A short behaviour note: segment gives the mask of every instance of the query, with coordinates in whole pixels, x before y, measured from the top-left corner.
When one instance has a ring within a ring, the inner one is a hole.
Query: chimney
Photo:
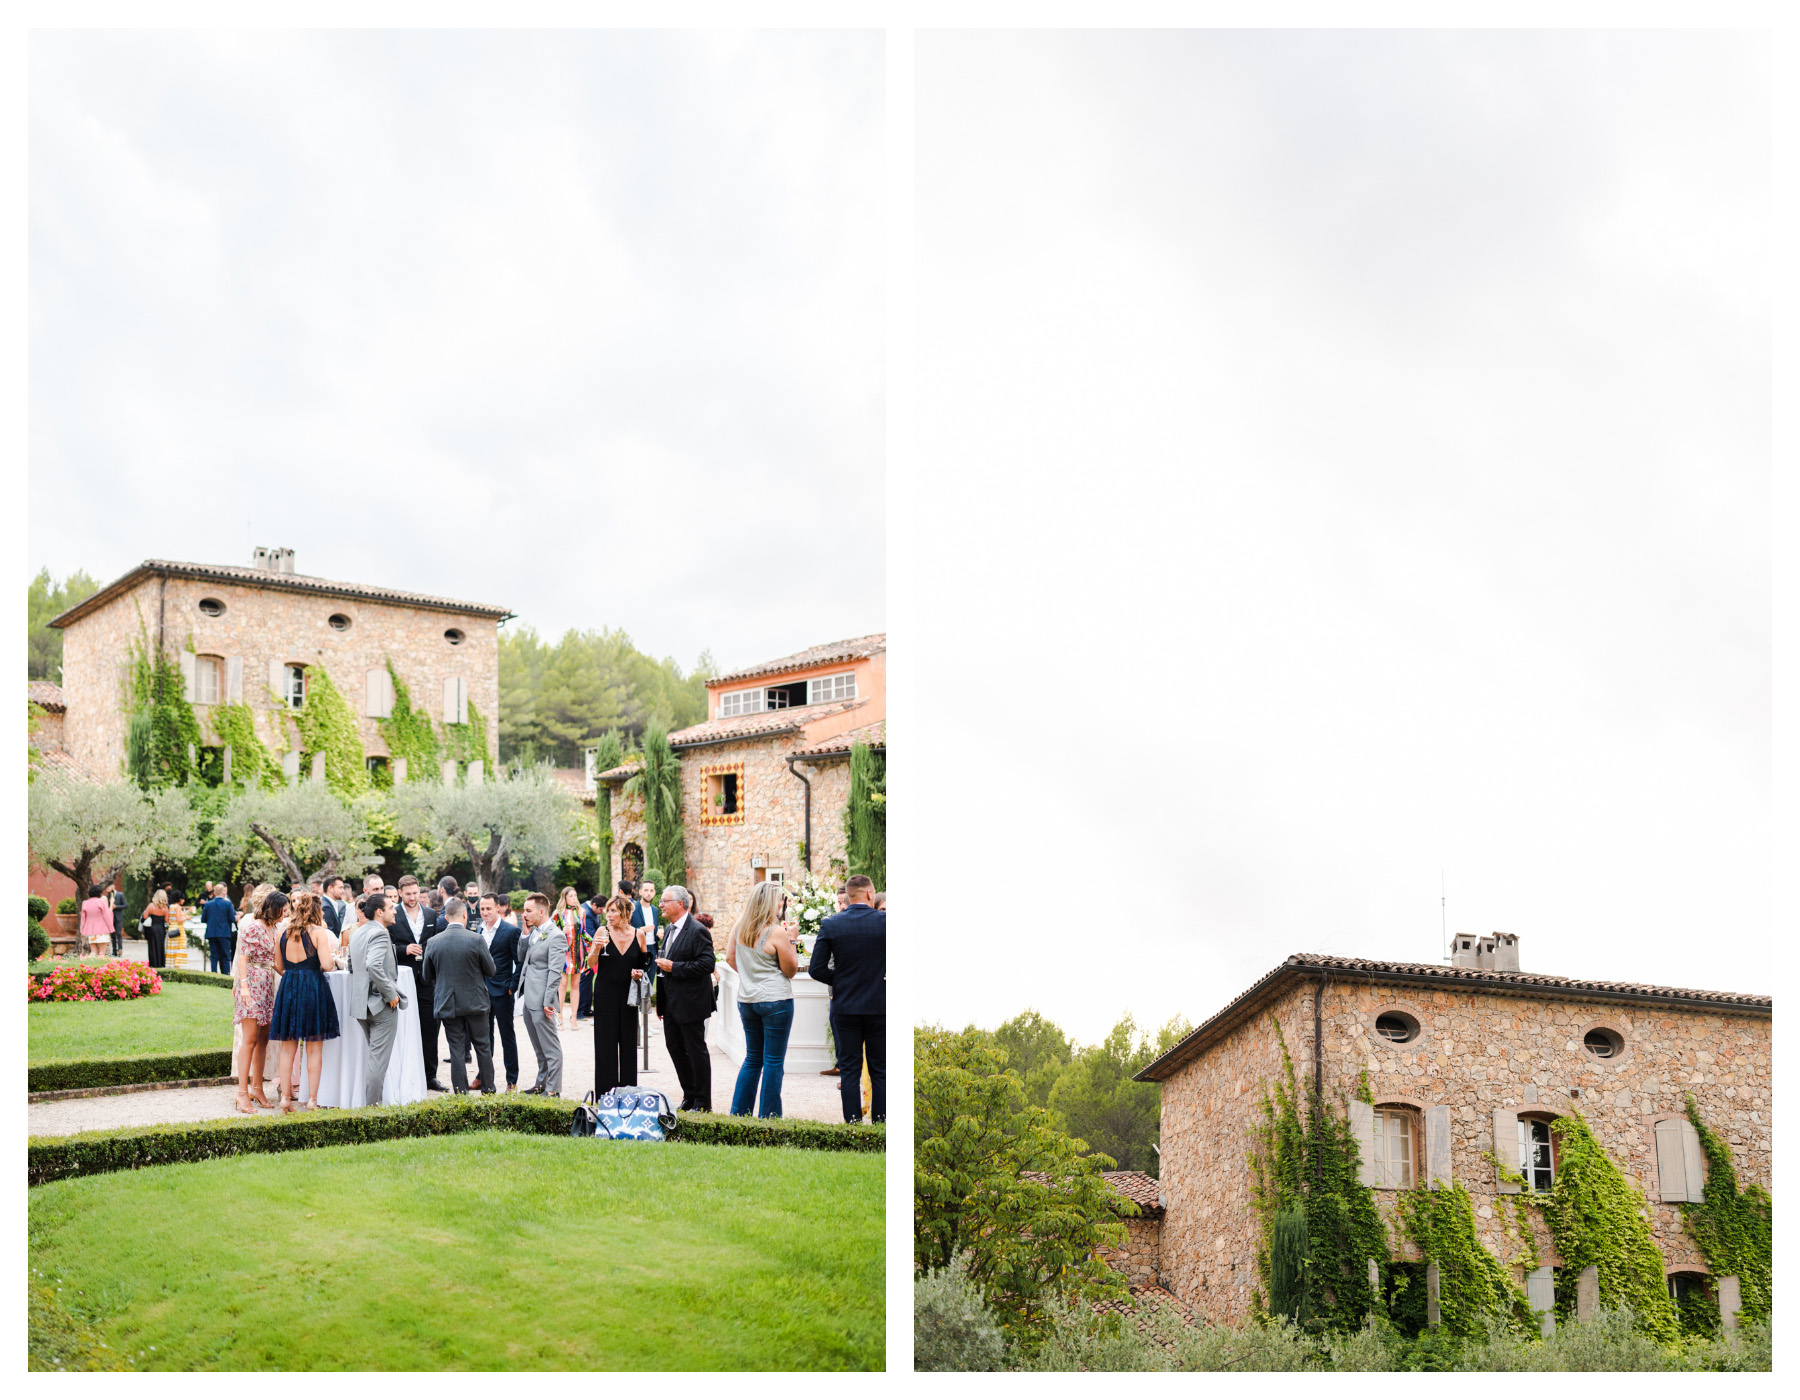
[[[1477,940],[1474,934],[1459,933],[1453,937],[1451,961],[1453,967],[1476,968],[1478,964]]]
[[[1492,970],[1507,972],[1520,972],[1518,948],[1518,936],[1510,933],[1495,932],[1492,936]]]
[[[269,547],[257,546],[253,553],[252,567],[272,573],[293,574],[295,570],[295,558],[293,549],[285,547]]]

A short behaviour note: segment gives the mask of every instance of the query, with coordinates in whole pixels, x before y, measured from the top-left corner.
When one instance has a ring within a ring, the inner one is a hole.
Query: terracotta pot
[[[73,936],[78,932],[80,915],[78,911],[73,913],[57,913],[57,918],[63,934]]]

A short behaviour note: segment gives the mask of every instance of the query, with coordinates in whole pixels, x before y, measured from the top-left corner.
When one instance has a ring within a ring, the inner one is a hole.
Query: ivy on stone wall
[[[1462,1184],[1453,1181],[1450,1185],[1419,1186],[1396,1193],[1400,1226],[1426,1259],[1437,1264],[1439,1305],[1442,1330],[1455,1337],[1484,1338],[1490,1320],[1498,1320],[1520,1335],[1535,1335],[1536,1323],[1525,1293],[1508,1270],[1484,1247],[1478,1237],[1471,1199]]]
[[[377,729],[389,747],[392,762],[404,759],[408,766],[408,782],[437,780],[440,760],[440,744],[432,720],[427,713],[414,707],[407,687],[389,658],[386,662],[394,693],[393,716],[377,721]]]
[[[1649,1208],[1641,1192],[1631,1185],[1591,1132],[1590,1127],[1577,1111],[1552,1123],[1557,1145],[1557,1165],[1551,1192],[1530,1194],[1528,1202],[1542,1213],[1560,1258],[1556,1281],[1557,1314],[1560,1322],[1574,1318],[1576,1278],[1586,1266],[1597,1266],[1600,1304],[1606,1308],[1633,1308],[1639,1330],[1663,1342],[1674,1342],[1680,1334],[1680,1319],[1668,1295],[1664,1262],[1650,1229]]]
[[[487,746],[487,732],[484,717],[472,701],[467,706],[469,721],[465,724],[448,723],[443,725],[443,757],[456,760],[460,772],[465,772],[468,764],[478,760],[483,762],[485,768],[491,769],[492,765]]]
[[[314,754],[324,753],[327,786],[340,797],[353,797],[368,791],[370,784],[359,729],[355,716],[321,664],[307,668],[307,692],[304,706],[293,714],[300,731],[303,770]]]
[[[1691,1093],[1686,1100],[1687,1116],[1697,1132],[1708,1167],[1702,1202],[1681,1205],[1685,1226],[1705,1260],[1713,1279],[1734,1275],[1739,1277],[1743,1319],[1758,1320],[1768,1317],[1772,1307],[1772,1200],[1768,1191],[1754,1185],[1740,1192],[1729,1145],[1704,1124]]]
[[[1281,1051],[1283,1074],[1273,1087],[1264,1086],[1261,1123],[1252,1131],[1253,1146],[1248,1156],[1252,1197],[1262,1226],[1256,1265],[1267,1298],[1274,1299],[1271,1251],[1275,1219],[1284,1211],[1303,1209],[1307,1220],[1306,1313],[1336,1332],[1356,1331],[1370,1313],[1383,1308],[1369,1284],[1367,1261],[1375,1259],[1384,1288],[1390,1259],[1387,1234],[1372,1189],[1360,1184],[1360,1152],[1346,1114],[1337,1113],[1313,1095],[1304,1121],[1300,1111],[1301,1092],[1279,1022],[1269,1017]]]
[[[283,782],[280,763],[256,733],[253,709],[246,703],[214,705],[210,717],[213,733],[232,752],[232,776],[233,782],[274,788]]]
[[[140,617],[140,639],[128,650],[127,687],[127,713],[148,719],[139,772],[134,774],[142,787],[155,788],[186,784],[194,772],[189,746],[196,750],[205,740],[191,704],[185,699],[185,685],[179,663],[150,642],[145,624]]]

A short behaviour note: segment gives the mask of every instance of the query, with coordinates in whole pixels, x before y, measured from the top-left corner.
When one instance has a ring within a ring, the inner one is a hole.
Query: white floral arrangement
[[[788,889],[788,914],[798,923],[797,949],[801,940],[807,940],[807,953],[811,950],[810,940],[816,936],[824,919],[838,912],[835,891],[809,878]]]

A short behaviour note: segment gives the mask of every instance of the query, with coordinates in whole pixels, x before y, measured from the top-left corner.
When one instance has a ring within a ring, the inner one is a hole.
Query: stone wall
[[[1757,1017],[1494,995],[1459,989],[1332,983],[1323,1000],[1325,1092],[1335,1104],[1349,1099],[1366,1067],[1376,1103],[1449,1110],[1451,1173],[1471,1194],[1482,1244],[1508,1265],[1524,1251],[1507,1236],[1491,1154],[1496,1109],[1561,1115],[1578,1109],[1614,1162],[1648,1200],[1653,1232],[1669,1271],[1705,1270],[1675,1205],[1660,1202],[1653,1123],[1681,1112],[1690,1091],[1708,1125],[1730,1144],[1741,1184],[1772,1184],[1771,1023]],[[1235,1031],[1163,1085],[1162,1178],[1169,1202],[1164,1245],[1165,1268],[1179,1297],[1219,1321],[1242,1322],[1253,1286],[1257,1227],[1243,1166],[1263,1087],[1280,1073],[1279,1051],[1265,1016]],[[1311,1081],[1313,988],[1291,990],[1276,1006],[1303,1088]],[[1388,1008],[1411,1014],[1422,1029],[1416,1041],[1398,1046],[1375,1034],[1375,1017]],[[1600,1060],[1583,1048],[1583,1035],[1596,1026],[1610,1027],[1624,1039],[1624,1053]],[[1544,1264],[1559,1263],[1540,1222],[1537,1246]],[[1377,1199],[1390,1217],[1396,1192],[1378,1189]]]
[[[172,655],[186,649],[191,637],[194,652],[239,660],[242,666],[242,698],[256,712],[259,737],[274,750],[292,747],[291,731],[269,693],[270,663],[323,667],[359,721],[365,754],[382,757],[389,751],[366,707],[365,674],[391,660],[417,707],[441,722],[445,679],[460,676],[466,681],[470,703],[481,711],[486,724],[490,757],[498,748],[497,624],[496,620],[366,600],[313,595],[218,581],[152,577],[64,629],[65,746],[94,772],[108,776],[123,772],[126,730],[125,687],[130,651],[143,633],[155,640],[160,616],[165,648]],[[198,611],[201,598],[216,598],[225,604],[224,614],[213,618]],[[340,633],[326,622],[334,612],[349,616],[352,626]],[[210,739],[209,706],[196,704],[195,711]],[[454,647],[443,636],[451,628],[461,629],[466,639]]]
[[[31,746],[45,749],[66,747],[64,736],[64,724],[65,716],[63,711],[43,709],[37,716],[38,730],[30,736]]]
[[[1122,1220],[1128,1231],[1128,1239],[1124,1247],[1100,1249],[1099,1255],[1126,1276],[1127,1283],[1134,1288],[1156,1286],[1162,1270],[1161,1251],[1162,1218],[1147,1214]]]

